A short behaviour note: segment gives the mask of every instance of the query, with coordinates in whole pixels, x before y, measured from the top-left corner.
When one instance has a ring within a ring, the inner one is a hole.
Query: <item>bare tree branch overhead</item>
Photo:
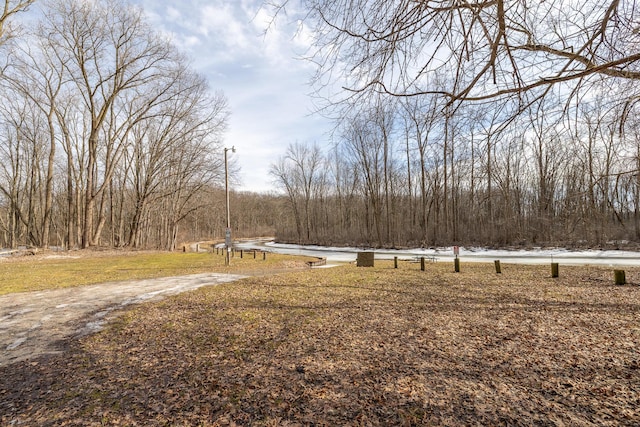
[[[486,1],[434,0],[304,0],[309,12],[308,22],[317,29],[317,37],[312,57],[319,66],[317,80],[340,74],[345,88],[357,92],[373,90],[399,96],[412,96],[424,94],[445,94],[450,101],[481,100],[516,94],[560,83],[583,84],[591,78],[606,77],[633,80],[640,80],[640,35],[639,4],[634,0],[612,0],[608,2],[560,0],[535,1],[523,0],[490,0]],[[444,73],[453,77],[443,90],[434,90],[432,84],[435,74]],[[280,13],[287,2],[278,4]]]
[[[35,0],[5,0],[4,5],[0,14],[0,44],[2,44],[5,40],[8,35],[6,26],[12,17],[18,13],[26,10],[29,6],[35,2]]]

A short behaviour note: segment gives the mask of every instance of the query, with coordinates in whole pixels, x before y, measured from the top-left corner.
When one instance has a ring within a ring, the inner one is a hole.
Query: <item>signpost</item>
[[[225,231],[225,248],[226,252],[225,255],[225,264],[228,265],[230,264],[230,253],[232,245],[231,230],[231,228],[227,227]]]
[[[224,148],[224,155],[225,177],[226,208],[226,220],[227,224],[225,232],[225,244],[226,248],[225,261],[225,265],[230,265],[230,255],[232,242],[231,237],[230,214],[229,196],[228,157],[227,153],[230,149],[235,154],[235,148],[234,146],[231,148]]]
[[[232,243],[231,236],[231,229],[227,227],[225,233],[225,245],[226,247],[230,247]]]

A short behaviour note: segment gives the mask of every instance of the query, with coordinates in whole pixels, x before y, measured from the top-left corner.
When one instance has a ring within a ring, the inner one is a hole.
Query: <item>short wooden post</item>
[[[495,268],[497,274],[501,274],[501,269],[500,260],[494,260]]]
[[[398,267],[398,257],[396,256],[394,256],[394,269],[397,269]]]
[[[196,252],[199,253],[199,244],[196,244]]]
[[[186,245],[183,245],[183,253],[186,253]]]
[[[626,283],[626,278],[625,271],[623,270],[614,270],[614,273],[615,285],[625,285]]]
[[[253,253],[253,259],[256,259],[256,251],[254,248]]]
[[[263,260],[266,260],[266,252],[263,252]]]
[[[559,276],[559,264],[557,263],[551,263],[551,274],[552,278],[558,278]]]
[[[241,248],[240,253],[240,258],[243,259],[243,251]]]
[[[374,253],[372,252],[358,252],[357,257],[356,263],[357,267],[374,267]]]
[[[456,257],[454,260],[454,269],[456,273],[459,273],[460,271],[460,262],[459,258]]]
[[[422,257],[420,259],[420,265],[421,271],[425,271],[425,259],[426,258]]]

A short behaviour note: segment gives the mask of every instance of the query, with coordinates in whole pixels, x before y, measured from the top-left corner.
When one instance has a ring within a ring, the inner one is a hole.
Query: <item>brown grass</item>
[[[548,267],[503,265],[503,275],[495,275],[492,265],[464,265],[462,273],[454,274],[450,264],[429,265],[425,273],[412,264],[395,271],[389,263],[377,263],[376,268],[366,269],[350,266],[256,278],[188,293],[161,302],[135,307],[106,331],[72,345],[67,355],[18,364],[0,370],[0,422],[32,425],[410,425],[640,425],[640,286],[614,286],[611,269],[563,266],[560,279],[551,279]],[[640,269],[627,270],[628,281],[637,283]]]
[[[73,287],[107,282],[175,276],[211,272],[257,275],[278,270],[304,267],[306,261],[314,258],[296,257],[268,253],[265,260],[260,252],[254,260],[252,253],[247,252],[241,260],[239,251],[234,257],[230,265],[226,267],[222,253],[217,254],[213,253],[114,250],[104,251],[84,250],[82,251],[41,253],[35,256],[9,257],[0,257],[0,295],[21,292],[38,291]]]

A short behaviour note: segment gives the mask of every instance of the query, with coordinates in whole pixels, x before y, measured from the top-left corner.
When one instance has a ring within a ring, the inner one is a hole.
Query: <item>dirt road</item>
[[[148,301],[202,287],[238,280],[247,276],[226,274],[207,273],[193,275],[122,282],[116,282],[66,289],[47,291],[11,294],[0,297],[0,367],[42,354],[62,352],[65,340],[98,331],[104,323],[116,316],[119,310],[129,305]]]

